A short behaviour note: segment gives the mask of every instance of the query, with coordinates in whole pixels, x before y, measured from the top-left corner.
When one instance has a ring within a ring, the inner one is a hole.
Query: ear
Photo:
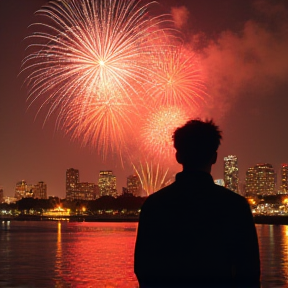
[[[218,156],[217,152],[215,152],[212,157],[211,162],[211,164],[215,164],[217,160],[217,156]]]
[[[175,155],[176,157],[176,159],[179,164],[183,164],[182,158],[179,152],[177,151]]]

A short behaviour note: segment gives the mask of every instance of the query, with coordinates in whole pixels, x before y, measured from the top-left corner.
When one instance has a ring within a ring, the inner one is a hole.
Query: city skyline
[[[177,1],[172,0],[164,2],[160,1],[161,9],[168,13],[172,12],[176,21],[180,12],[183,22],[177,24],[185,36],[186,45],[197,39],[201,42],[193,42],[202,58],[202,67],[207,76],[206,84],[209,98],[205,99],[206,103],[204,111],[199,111],[190,117],[213,117],[223,132],[223,141],[218,154],[218,161],[212,169],[214,179],[223,178],[223,159],[225,155],[237,155],[240,179],[244,179],[246,170],[258,163],[271,163],[278,174],[282,163],[288,163],[288,137],[285,133],[287,120],[286,109],[288,102],[288,85],[286,81],[288,75],[287,36],[287,2],[278,0],[273,5],[267,1],[217,1],[217,5],[212,1]],[[32,0],[22,1],[0,1],[1,68],[0,91],[0,142],[1,148],[0,189],[3,189],[5,196],[14,196],[15,183],[23,179],[30,183],[36,183],[42,180],[48,185],[48,191],[60,197],[65,197],[65,172],[68,167],[77,167],[83,175],[81,181],[96,183],[97,175],[100,170],[112,170],[117,176],[117,191],[125,187],[126,177],[134,172],[131,164],[124,159],[124,164],[117,160],[117,155],[110,155],[106,160],[91,148],[82,147],[79,141],[70,141],[70,137],[61,131],[55,130],[55,123],[52,118],[42,127],[45,114],[41,114],[34,120],[38,108],[32,106],[27,112],[28,105],[26,101],[27,93],[21,77],[17,77],[25,51],[24,37],[28,35],[28,25],[35,21],[33,13],[47,1]],[[182,167],[176,166],[172,172],[180,171]]]
[[[4,197],[17,197],[16,195],[23,197],[35,197],[34,190],[37,191],[37,186],[41,183],[45,185],[45,192],[46,198],[50,196],[71,199],[83,198],[90,200],[106,195],[117,197],[125,193],[131,193],[135,196],[147,196],[149,194],[142,185],[139,177],[136,173],[126,176],[126,181],[125,186],[115,190],[118,177],[114,174],[112,170],[99,170],[98,177],[95,181],[89,182],[80,181],[80,171],[76,168],[67,168],[65,182],[66,187],[64,197],[53,194],[48,194],[47,183],[41,180],[35,184],[27,183],[25,178],[15,184],[14,195],[6,195],[2,189],[0,189]],[[238,157],[235,155],[228,155],[223,158],[224,169],[222,178],[214,179],[215,184],[225,187],[243,196],[251,197],[260,194],[264,195],[277,194],[283,194],[287,193],[288,182],[287,178],[288,172],[287,171],[288,164],[284,163],[279,167],[275,169],[275,167],[269,163],[257,163],[252,167],[248,167],[245,172],[245,177],[241,179],[238,175]],[[263,182],[263,187],[257,188],[257,181]],[[174,181],[174,175],[171,179],[167,179],[167,185]],[[265,175],[260,175],[262,170]],[[32,193],[30,196],[24,193]]]

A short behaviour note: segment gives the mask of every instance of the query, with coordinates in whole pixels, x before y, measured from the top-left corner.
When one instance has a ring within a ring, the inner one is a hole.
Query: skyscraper
[[[258,191],[257,188],[257,171],[255,167],[251,167],[246,171],[245,186],[245,196],[256,196]]]
[[[70,168],[71,169],[67,169],[66,174],[66,197],[67,199],[67,195],[71,190],[76,188],[78,182],[80,182],[79,175],[79,171],[78,169]]]
[[[275,193],[276,181],[276,175],[272,165],[268,163],[260,163],[248,169],[246,173],[246,180],[245,191],[247,196],[264,195],[271,195]]]
[[[0,188],[0,202],[1,204],[4,200],[4,193],[2,188]]]
[[[69,200],[92,200],[96,199],[97,190],[98,186],[94,183],[82,182],[80,182],[79,170],[77,169],[71,168],[66,171],[66,199]]]
[[[23,198],[33,198],[34,194],[33,193],[33,185],[29,184],[27,184],[25,180],[23,180],[16,183],[15,192],[15,199],[16,197],[18,201],[19,200]]]
[[[281,167],[281,193],[286,194],[288,191],[288,164],[282,164]]]
[[[117,196],[116,183],[116,176],[114,176],[112,171],[108,170],[109,171],[100,171],[99,176],[98,184],[100,192],[100,196],[111,196],[115,197]]]
[[[236,156],[234,155],[230,155],[226,157],[224,157],[224,177],[225,187],[237,193],[238,193],[238,186],[239,182],[238,171],[238,160]]]
[[[34,186],[33,190],[34,198],[44,199],[47,199],[47,184],[42,181],[40,181],[35,185]]]
[[[94,183],[82,182],[78,182],[80,183],[77,183],[75,188],[71,188],[67,197],[67,200],[85,200],[87,201],[96,199],[97,188],[98,186]]]
[[[276,175],[272,165],[267,163],[263,163],[265,164],[258,164],[254,167],[256,168],[258,177],[257,178],[258,194],[263,195],[270,195],[275,193],[276,181]]]
[[[142,186],[138,175],[134,174],[127,177],[127,187],[128,193],[132,193],[135,196],[141,196],[142,188]]]
[[[41,181],[39,181],[36,185],[32,184],[27,184],[25,180],[23,180],[16,183],[15,192],[15,197],[18,201],[19,200],[23,198],[32,198],[47,199],[47,185],[45,182]]]

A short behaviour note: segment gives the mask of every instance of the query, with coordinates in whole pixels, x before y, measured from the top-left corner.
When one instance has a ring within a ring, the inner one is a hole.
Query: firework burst
[[[181,45],[167,45],[161,50],[157,49],[154,53],[152,58],[153,66],[152,64],[153,69],[149,83],[149,88],[147,85],[147,92],[153,99],[153,105],[169,105],[181,107],[194,107],[199,105],[199,102],[203,102],[206,96],[205,87],[202,74],[197,56],[193,52],[186,49]]]
[[[143,149],[148,157],[148,155],[158,161],[166,163],[170,161],[175,159],[175,152],[173,146],[172,136],[175,129],[180,126],[184,125],[189,119],[185,110],[175,106],[163,106],[158,108],[156,112],[151,113],[147,118],[144,123],[141,132],[141,141],[143,144]]]
[[[168,23],[164,16],[150,18],[147,11],[152,4],[143,5],[141,1],[77,0],[63,0],[61,1],[51,1],[35,13],[44,20],[32,25],[33,33],[27,39],[33,43],[28,46],[28,54],[23,61],[21,73],[27,74],[28,98],[31,104],[39,100],[41,104],[39,111],[46,106],[48,107],[47,119],[52,113],[58,113],[58,123],[63,123],[59,126],[72,132],[74,138],[83,138],[83,144],[93,143],[100,151],[104,147],[106,154],[108,148],[120,150],[125,143],[123,132],[131,122],[126,116],[138,113],[137,107],[146,104],[143,100],[144,84],[151,66],[146,63],[150,63],[151,51],[155,49],[155,44],[163,33],[162,24]]]
[[[135,111],[123,101],[123,98],[117,95],[106,97],[106,94],[102,94],[102,99],[96,98],[87,105],[73,101],[69,106],[70,111],[66,113],[64,107],[61,113],[67,114],[65,119],[61,119],[58,124],[64,126],[66,133],[70,133],[73,139],[78,139],[80,137],[84,146],[89,145],[93,147],[97,147],[99,154],[101,153],[104,159],[108,151],[117,151],[122,159],[121,155],[126,151],[128,138],[126,132],[131,130],[133,126],[131,121],[135,116]]]

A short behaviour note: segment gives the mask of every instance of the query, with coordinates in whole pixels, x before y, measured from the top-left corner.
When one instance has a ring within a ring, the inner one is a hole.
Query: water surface
[[[138,223],[133,223],[65,222],[31,222],[22,222],[12,221],[0,223],[0,287],[38,288],[53,287],[62,288],[66,287],[129,288],[138,288],[138,283],[133,271],[133,257],[136,233]],[[256,225],[259,239],[262,275],[262,288],[288,288],[288,226],[274,225]]]

